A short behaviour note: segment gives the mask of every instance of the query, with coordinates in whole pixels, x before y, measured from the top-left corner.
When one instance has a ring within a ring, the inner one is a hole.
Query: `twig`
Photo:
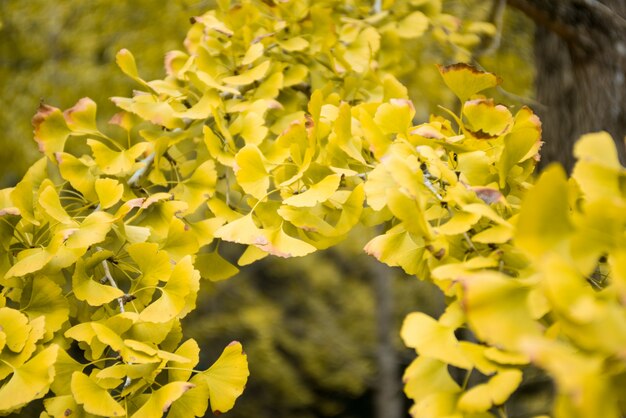
[[[145,164],[135,172],[128,181],[128,185],[132,187],[137,185],[141,179],[145,176],[152,164],[155,158],[155,152],[152,153],[139,162]]]
[[[111,273],[107,262],[106,259],[102,261],[103,270],[104,268],[105,277],[111,286],[117,289],[119,289]],[[123,313],[125,312],[124,303],[124,297],[118,297],[117,300],[120,308],[120,312]],[[104,250],[100,247],[96,247],[97,251],[102,251]]]

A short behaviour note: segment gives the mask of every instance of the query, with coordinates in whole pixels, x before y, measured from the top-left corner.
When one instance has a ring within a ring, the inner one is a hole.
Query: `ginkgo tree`
[[[442,12],[440,1],[231,1],[221,0],[216,9],[194,18],[182,50],[166,54],[164,79],[144,81],[129,50],[119,51],[116,64],[139,85],[132,97],[112,97],[120,112],[112,116],[108,130],[96,125],[97,104],[86,97],[65,112],[43,103],[33,119],[35,140],[44,156],[34,164],[15,188],[0,190],[0,286],[0,414],[9,414],[43,397],[42,417],[82,416],[181,417],[203,416],[209,406],[214,413],[230,410],[248,378],[247,358],[239,342],[232,342],[208,370],[196,370],[200,349],[193,339],[184,340],[180,320],[195,308],[201,279],[223,280],[238,272],[219,252],[220,240],[246,246],[237,264],[246,265],[267,256],[300,257],[340,242],[359,222],[382,231],[364,249],[384,263],[436,284],[446,294],[447,310],[438,320],[417,312],[406,317],[401,336],[419,355],[405,372],[405,394],[414,401],[414,417],[487,417],[505,413],[506,401],[518,387],[528,364],[538,366],[554,379],[557,389],[555,416],[620,416],[626,408],[620,386],[626,379],[626,275],[624,271],[624,169],[619,165],[611,139],[603,132],[584,137],[575,150],[580,162],[569,181],[557,166],[547,170],[533,187],[532,176],[541,143],[541,123],[528,107],[512,111],[482,94],[500,83],[498,77],[461,63],[438,68],[444,82],[459,99],[459,112],[447,110],[424,123],[414,124],[415,109],[395,74],[402,71],[403,43],[433,30],[442,41],[470,47],[478,32],[490,32],[487,24],[466,27]],[[465,382],[454,381],[448,367],[466,370]],[[457,330],[469,329],[475,337],[470,342],[457,339]],[[482,383],[469,387],[471,374],[485,375]]]

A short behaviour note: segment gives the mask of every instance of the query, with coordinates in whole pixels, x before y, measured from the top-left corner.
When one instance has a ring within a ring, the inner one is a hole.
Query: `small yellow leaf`
[[[271,62],[267,60],[258,65],[238,75],[226,77],[221,80],[225,83],[236,86],[243,86],[248,85],[263,78],[267,73],[270,67]]]
[[[117,180],[108,178],[100,178],[95,181],[95,189],[98,196],[101,208],[105,209],[109,208],[117,203],[122,197],[124,191],[124,187]]]
[[[498,85],[502,82],[498,77],[491,73],[480,71],[467,64],[461,63],[448,66],[438,66],[439,71],[443,78],[445,83],[463,103],[476,93]]]
[[[237,154],[235,158],[236,165],[235,170],[237,181],[244,191],[249,194],[260,200],[266,196],[270,181],[268,173],[263,160],[263,156],[260,150],[255,145],[245,145]]]
[[[13,374],[8,382],[0,388],[0,414],[5,415],[22,407],[34,400],[41,398],[46,395],[53,380],[55,375],[54,363],[56,360],[59,348],[55,343],[40,352],[30,360],[14,370]]]
[[[86,412],[97,415],[109,417],[121,417],[126,415],[126,411],[111,395],[107,390],[101,387],[90,377],[80,372],[73,372],[71,380],[71,388],[74,398],[78,404],[83,405]]]
[[[224,413],[231,409],[234,405],[236,398],[242,394],[249,375],[247,357],[242,348],[239,342],[234,341],[227,346],[213,365],[206,371],[202,373],[209,389],[211,408],[214,413]]]
[[[134,413],[130,418],[152,418],[161,416],[168,411],[171,405],[190,389],[194,387],[193,383],[185,382],[173,382],[165,385],[150,394],[148,400],[143,404],[141,408]]]
[[[284,200],[283,203],[291,206],[300,207],[312,207],[321,202],[328,200],[335,192],[339,186],[342,177],[336,174],[333,174],[326,177],[319,182],[311,186],[304,192],[290,197]]]

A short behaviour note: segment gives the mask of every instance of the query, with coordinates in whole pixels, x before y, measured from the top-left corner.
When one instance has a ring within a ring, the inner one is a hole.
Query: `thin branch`
[[[105,275],[105,277],[111,286],[117,289],[120,289],[112,276],[112,275],[106,259],[101,262],[103,267]],[[120,308],[120,312],[123,313],[125,312],[124,303],[124,297],[118,297],[117,300]],[[102,251],[104,250],[100,247],[96,247],[97,251]]]
[[[488,21],[494,25],[496,29],[496,32],[489,43],[479,50],[474,53],[475,58],[484,55],[488,55],[494,53],[499,47],[501,43],[505,8],[506,8],[507,0],[493,0],[493,4]]]
[[[132,187],[137,185],[142,178],[146,175],[152,164],[155,158],[155,152],[152,153],[139,162],[145,164],[135,172],[128,181],[128,185]]]

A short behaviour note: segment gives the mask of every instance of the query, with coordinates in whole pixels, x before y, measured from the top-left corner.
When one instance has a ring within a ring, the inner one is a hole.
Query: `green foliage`
[[[619,383],[625,381],[624,234],[624,170],[619,164],[610,138],[601,133],[584,137],[575,150],[580,161],[569,182],[560,168],[548,169],[533,187],[532,176],[541,142],[541,123],[528,107],[512,111],[481,94],[499,84],[499,78],[464,64],[438,67],[444,81],[461,103],[459,112],[414,125],[415,109],[399,79],[404,58],[399,41],[418,38],[428,30],[461,48],[473,42],[462,27],[450,25],[437,0],[383,2],[379,10],[362,1],[271,2],[250,0],[235,4],[223,0],[216,9],[194,18],[183,50],[166,54],[166,78],[146,82],[128,49],[116,53],[117,64],[139,87],[132,97],[112,98],[121,111],[112,117],[110,132],[98,128],[96,102],[86,98],[64,111],[42,103],[33,121],[36,140],[43,155],[14,188],[1,190],[0,332],[0,413],[9,414],[44,396],[42,416],[61,417],[68,409],[84,415],[150,417],[166,412],[169,417],[202,416],[209,405],[215,413],[229,410],[243,390],[249,375],[246,357],[239,342],[230,343],[206,371],[194,370],[199,360],[199,346],[192,338],[183,342],[180,320],[195,309],[201,278],[221,281],[238,270],[219,254],[219,240],[245,245],[239,264],[249,264],[269,254],[286,258],[306,255],[340,243],[356,225],[382,226],[364,250],[383,262],[434,283],[446,295],[447,311],[437,320],[417,312],[406,317],[401,337],[419,356],[405,372],[406,393],[414,402],[414,417],[491,416],[517,389],[529,364],[538,366],[554,379],[557,389],[554,416],[620,416],[625,410]],[[467,372],[465,384],[451,378],[449,365]],[[476,371],[488,378],[470,387],[469,376]],[[456,334],[467,328],[476,339],[461,342]]]

